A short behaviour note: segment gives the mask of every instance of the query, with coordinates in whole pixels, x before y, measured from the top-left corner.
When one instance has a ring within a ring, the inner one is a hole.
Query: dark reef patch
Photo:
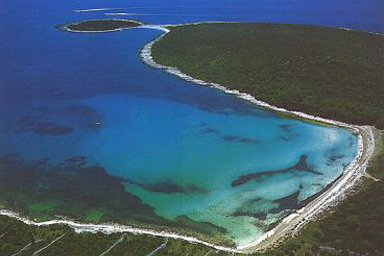
[[[102,127],[100,122],[89,122],[91,123],[87,123],[84,127],[84,128],[93,129],[100,129]]]
[[[173,193],[183,193],[185,192],[183,188],[177,184],[170,180],[167,180],[162,182],[149,184],[135,181],[131,180],[127,180],[128,183],[141,187],[151,192],[162,193],[172,194]]]
[[[292,194],[282,198],[274,200],[273,203],[275,203],[279,204],[279,206],[270,210],[269,213],[279,213],[286,210],[290,210],[285,212],[285,215],[287,215],[294,210],[296,210],[306,206],[309,203],[315,199],[326,191],[336,183],[342,176],[342,174],[341,174],[333,181],[316,193],[310,196],[299,202],[298,198],[300,194],[300,190],[293,193]],[[276,223],[278,224],[281,220]]]
[[[290,141],[299,136],[299,135],[290,128],[290,125],[286,124],[283,124],[279,126],[279,129],[282,131],[283,135],[280,135],[279,138],[280,140],[285,141]]]
[[[290,125],[286,124],[281,124],[283,125],[279,125],[279,128],[284,131],[288,131],[290,127]]]
[[[201,186],[194,184],[189,184],[185,186],[185,190],[184,188],[186,194],[191,194],[196,193],[203,194],[207,194],[210,192],[207,189]]]
[[[207,128],[203,130],[202,129],[202,133],[209,134],[214,134],[224,141],[229,142],[246,143],[251,144],[255,144],[259,142],[259,141],[254,139],[240,136],[235,135],[231,135],[223,134],[222,133],[220,130],[212,128]]]
[[[298,198],[300,194],[300,191],[299,191],[292,193],[292,194],[285,197],[279,199],[273,200],[273,203],[275,203],[279,204],[279,206],[269,211],[269,213],[278,213],[284,210],[289,209],[297,209],[298,205]]]
[[[354,143],[353,137],[349,137],[349,148],[353,148],[351,147],[355,144]]]
[[[33,105],[25,110],[22,115],[14,117],[16,118],[10,122],[9,127],[10,127],[9,132],[33,132],[39,135],[66,135],[74,132],[75,130],[84,128],[88,129],[101,128],[104,116],[91,107],[83,104],[69,104],[63,105],[59,104],[53,105],[49,104]]]
[[[330,188],[344,175],[342,174],[341,174],[334,180],[330,183],[328,184],[324,187],[318,192],[314,194],[313,195],[308,197],[303,200],[298,204],[297,209],[299,209],[307,205],[307,204],[315,199]]]
[[[38,213],[29,211],[29,207],[32,203],[36,202],[53,200],[61,202],[52,212],[52,214],[59,214],[77,218],[84,218],[87,210],[94,208],[103,208],[108,209],[108,213],[102,219],[106,221],[122,220],[127,218],[157,220],[163,221],[161,218],[155,215],[151,207],[143,203],[140,198],[125,191],[120,178],[108,175],[102,166],[85,166],[88,160],[83,156],[76,156],[68,158],[62,163],[58,165],[50,165],[48,159],[43,159],[35,163],[27,164],[13,154],[0,157],[0,201],[10,208],[15,209],[23,213],[31,215],[35,217],[41,217]]]
[[[275,204],[278,204],[278,206],[271,209],[267,212],[255,212],[251,210],[246,210],[249,209],[255,209],[258,207],[250,207],[252,203],[251,201],[247,203],[242,207],[238,209],[231,214],[231,216],[245,216],[252,217],[256,218],[260,220],[266,220],[268,213],[275,214],[285,211],[285,214],[289,214],[292,210],[298,209],[299,205],[299,201],[298,200],[300,194],[300,190],[295,192],[285,197],[271,201]]]
[[[343,154],[332,154],[334,155],[330,155],[329,154],[328,159],[326,163],[328,166],[334,166],[337,162],[345,157],[345,155]]]
[[[212,229],[217,231],[218,232],[223,234],[227,234],[228,233],[227,229],[215,225],[209,222],[199,222],[191,220],[190,218],[184,215],[181,215],[176,218],[176,222],[180,225],[182,226],[185,225],[193,227],[194,229],[199,231],[203,233],[212,232]]]
[[[219,130],[211,128],[207,128],[202,131],[204,133],[210,134],[208,133],[214,134],[218,134],[218,135],[222,133],[219,131]]]
[[[266,212],[261,212],[256,210],[259,208],[258,205],[263,198],[259,197],[255,197],[257,198],[250,199],[245,202],[231,214],[229,215],[232,216],[236,217],[239,216],[247,216],[257,218],[260,220],[265,220],[267,216],[268,213]]]
[[[164,193],[168,194],[177,193],[191,194],[194,193],[207,194],[208,192],[206,189],[200,186],[194,184],[190,184],[184,187],[181,186],[175,183],[174,181],[170,180],[166,180],[161,182],[155,183],[149,183],[149,184],[141,182],[131,180],[127,179],[126,181],[130,184],[132,184],[140,187],[151,192],[160,193]]]
[[[239,138],[238,136],[230,135],[225,135],[221,137],[223,138],[222,139],[227,142],[233,142],[238,140]]]
[[[53,122],[45,122],[43,123],[39,123],[30,130],[34,131],[36,134],[43,135],[62,135],[69,134],[73,132],[74,128],[63,125],[57,124]]]
[[[270,224],[269,224],[265,230],[264,231],[266,232],[271,230],[278,226],[279,223],[280,225],[281,221],[282,220],[274,222]]]
[[[340,151],[336,148],[334,148],[325,153],[325,157],[327,158],[327,162],[325,163],[329,166],[332,166],[336,164],[342,159],[346,156],[345,155],[338,152]]]
[[[70,112],[76,115],[86,117],[90,117],[92,118],[101,116],[94,110],[94,109],[86,105],[79,104],[75,104],[70,106],[69,105],[68,109]]]
[[[247,212],[240,210],[238,210],[233,213],[230,215],[236,217],[241,216],[245,216],[252,217],[256,218],[260,220],[266,220],[268,213],[262,212],[254,212],[256,213],[251,212]]]
[[[307,156],[303,154],[300,158],[299,162],[293,166],[287,168],[282,170],[268,171],[263,172],[253,173],[246,175],[241,176],[237,179],[232,182],[232,187],[235,187],[246,183],[251,180],[260,180],[264,177],[269,177],[274,175],[287,173],[292,171],[296,171],[313,173],[319,175],[324,175],[320,172],[316,171],[307,164]]]
[[[234,135],[225,135],[221,137],[224,141],[228,142],[232,142],[245,143],[254,144],[258,143],[258,141],[254,139],[243,137],[238,136]]]
[[[80,104],[73,104],[75,105],[70,105],[66,110],[70,117],[75,123],[80,124],[83,128],[92,129],[97,129],[101,128],[101,122],[104,117],[104,116],[98,113],[92,108],[86,105]]]
[[[224,135],[220,137],[222,138],[221,139],[227,142],[247,143],[250,144],[256,144],[260,141],[254,139],[243,137],[238,136],[234,135]]]
[[[58,169],[63,168],[62,166],[68,166],[68,165],[72,167],[79,168],[80,168],[87,164],[87,160],[85,156],[73,156],[65,159],[65,162],[58,165],[57,166]]]
[[[37,122],[30,118],[26,117],[22,118],[20,118],[16,123],[16,131],[21,132],[33,132],[39,135],[66,135],[71,133],[75,130],[73,129],[75,128],[60,124],[50,121],[45,121]]]

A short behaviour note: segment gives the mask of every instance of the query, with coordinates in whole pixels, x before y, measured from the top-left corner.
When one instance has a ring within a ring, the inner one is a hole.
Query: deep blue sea
[[[108,18],[104,13],[125,12],[131,15],[117,17],[136,19],[148,24],[175,24],[200,21],[246,21],[309,24],[380,32],[384,32],[383,1],[363,1],[239,0],[235,1],[221,0],[125,1],[121,0],[75,1],[22,0],[18,1],[3,0],[0,5],[0,155],[15,154],[28,164],[47,157],[52,164],[58,164],[72,156],[85,156],[89,164],[103,167],[109,175],[123,178],[126,191],[140,197],[143,202],[151,206],[158,215],[171,220],[183,215],[195,221],[210,222],[229,231],[228,235],[239,244],[245,244],[263,233],[266,227],[284,215],[284,211],[270,211],[282,204],[279,199],[299,193],[299,201],[318,192],[337,177],[357,154],[357,138],[346,130],[319,126],[281,117],[277,114],[216,90],[184,81],[159,70],[152,69],[141,62],[138,52],[144,45],[160,35],[160,31],[145,29],[133,29],[120,32],[84,34],[63,32],[55,28],[56,25],[85,19]],[[269,172],[274,170],[278,172],[234,187],[230,184],[240,176],[252,173]],[[322,173],[294,170],[279,172],[297,164],[305,154],[310,170]],[[102,8],[106,7],[123,9],[105,11],[74,13],[73,9]]]

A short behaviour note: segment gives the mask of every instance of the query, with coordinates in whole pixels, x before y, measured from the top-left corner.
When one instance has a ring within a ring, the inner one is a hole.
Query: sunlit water
[[[183,214],[196,221],[210,222],[229,231],[228,235],[240,244],[245,244],[264,232],[267,226],[280,218],[285,212],[272,211],[279,206],[277,200],[299,192],[299,202],[319,191],[341,174],[357,153],[357,138],[346,130],[318,126],[298,121],[281,118],[277,114],[216,90],[188,83],[161,71],[149,68],[139,60],[138,52],[143,45],[160,35],[160,31],[145,29],[134,29],[122,32],[97,34],[66,33],[55,29],[55,25],[83,19],[105,17],[102,12],[72,13],[73,9],[108,7],[131,7],[123,10],[107,11],[135,13],[129,17],[153,24],[181,23],[208,20],[222,20],[303,23],[379,31],[383,31],[383,24],[376,9],[367,6],[381,5],[373,1],[372,5],[356,1],[336,4],[325,1],[312,5],[295,1],[232,1],[189,1],[185,3],[178,1],[127,2],[121,1],[90,2],[76,1],[11,1],[1,2],[0,49],[1,122],[0,147],[1,154],[15,153],[28,163],[47,157],[53,163],[59,163],[70,156],[85,156],[91,164],[101,165],[109,174],[125,179],[125,190],[138,196],[161,216],[171,220]],[[253,173],[286,169],[297,164],[302,155],[308,156],[307,162],[311,169],[322,174],[292,170],[271,175],[234,187],[230,184],[240,176]]]

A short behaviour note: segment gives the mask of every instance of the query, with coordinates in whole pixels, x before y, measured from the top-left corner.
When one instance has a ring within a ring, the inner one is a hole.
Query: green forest
[[[139,26],[140,24],[139,22],[135,22],[130,20],[125,20],[104,19],[100,20],[87,20],[77,23],[73,23],[66,26],[66,27],[72,31],[84,32],[88,32],[107,31],[121,29],[125,29]],[[61,27],[63,26],[59,26],[59,28]]]
[[[203,80],[216,83],[251,94],[258,99],[277,106],[360,125],[373,125],[380,129],[384,128],[384,114],[382,110],[384,94],[384,36],[356,31],[310,26],[270,24],[236,23],[217,23],[169,27],[171,31],[161,40],[153,45],[152,52],[155,61],[161,64],[177,67],[184,73]]]

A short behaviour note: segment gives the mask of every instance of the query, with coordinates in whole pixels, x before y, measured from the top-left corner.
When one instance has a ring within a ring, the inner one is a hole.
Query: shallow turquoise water
[[[1,18],[14,22],[12,27],[0,26],[0,33],[7,39],[0,41],[0,78],[1,92],[0,151],[2,155],[15,153],[27,162],[48,158],[51,163],[59,163],[70,156],[86,156],[89,165],[101,165],[109,175],[123,178],[126,191],[135,194],[152,207],[157,214],[171,220],[183,215],[197,221],[210,222],[229,231],[228,235],[241,245],[248,242],[265,231],[267,226],[286,214],[295,206],[282,203],[278,200],[299,193],[293,205],[318,192],[337,177],[357,154],[357,138],[347,130],[319,126],[299,121],[281,118],[277,114],[216,90],[183,81],[160,70],[151,69],[140,61],[138,51],[146,43],[160,35],[159,31],[144,29],[135,29],[118,33],[96,34],[77,34],[61,32],[53,27],[58,24],[80,19],[102,17],[101,13],[81,14],[72,13],[71,9],[84,7],[78,2],[62,3],[56,5],[29,3],[23,8],[9,2],[5,5],[9,12]],[[195,16],[144,16],[145,21],[154,23],[185,22],[205,19],[201,8],[196,10]],[[244,15],[239,12],[226,14],[216,8],[210,15],[210,20],[225,17],[229,20],[261,20],[260,16]],[[230,185],[242,175],[268,171],[276,172],[234,187]],[[307,156],[308,167],[322,175],[309,171],[292,170],[280,172],[295,165],[303,154]],[[317,16],[312,23],[323,24],[329,22]],[[278,12],[263,20],[277,21]],[[311,18],[302,14],[302,24]]]

